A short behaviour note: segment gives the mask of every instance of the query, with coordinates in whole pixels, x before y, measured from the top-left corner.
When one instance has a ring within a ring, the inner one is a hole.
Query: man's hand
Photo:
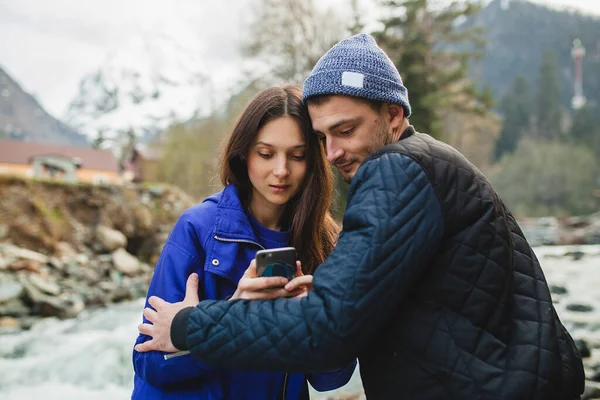
[[[291,294],[287,296],[290,296],[299,298],[307,296],[309,290],[313,290],[313,284],[312,286],[313,279],[313,275],[304,275],[301,266],[301,262],[297,260],[296,264],[297,268],[296,277],[286,284],[285,289]]]
[[[142,334],[152,337],[151,340],[139,344],[135,346],[135,350],[139,352],[157,351],[170,352],[176,352],[180,350],[173,346],[170,335],[171,325],[176,314],[181,310],[187,307],[195,306],[199,303],[198,288],[198,274],[192,273],[188,278],[186,285],[186,293],[183,302],[171,303],[167,302],[155,296],[151,296],[148,301],[152,308],[149,307],[144,309],[143,314],[151,324],[143,323],[138,326],[138,331]]]

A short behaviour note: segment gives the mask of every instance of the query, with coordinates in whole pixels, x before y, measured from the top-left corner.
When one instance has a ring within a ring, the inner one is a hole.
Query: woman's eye
[[[301,155],[292,155],[291,158],[296,161],[303,161],[305,159],[305,155],[303,154]]]
[[[265,159],[269,159],[273,156],[271,155],[273,154],[265,153],[258,152],[259,156]]]

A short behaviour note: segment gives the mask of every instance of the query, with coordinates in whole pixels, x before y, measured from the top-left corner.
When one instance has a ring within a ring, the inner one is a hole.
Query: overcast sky
[[[33,94],[50,113],[57,117],[62,117],[69,102],[77,92],[77,86],[82,77],[99,66],[109,53],[115,49],[127,38],[137,33],[163,31],[167,32],[187,29],[195,35],[207,59],[218,60],[218,63],[206,63],[218,68],[219,63],[235,63],[238,59],[238,45],[248,13],[249,0],[208,1],[203,0],[0,0],[0,64],[24,89]],[[600,0],[534,0],[540,3],[571,6],[600,15]],[[341,8],[350,0],[327,0],[315,2],[331,4]],[[361,0],[363,6],[373,1]],[[370,16],[368,9],[363,10]]]

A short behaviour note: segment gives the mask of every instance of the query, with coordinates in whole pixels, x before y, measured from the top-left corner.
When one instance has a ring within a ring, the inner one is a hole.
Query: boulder
[[[68,296],[54,297],[50,296],[46,296],[36,305],[39,315],[43,317],[50,317],[55,316],[63,319],[75,317],[85,309],[85,305],[82,299],[76,295],[70,295]]]
[[[600,383],[591,381],[586,379],[585,384],[585,389],[583,394],[581,398],[583,400],[589,400],[596,399],[600,398]]]
[[[32,272],[37,274],[41,273],[41,265],[38,261],[29,259],[19,259],[10,264],[9,269],[15,271],[25,271]]]
[[[15,298],[0,304],[0,316],[9,316],[19,318],[30,315],[32,313],[30,308],[19,298]]]
[[[22,248],[6,243],[0,245],[0,254],[3,254],[5,258],[19,259],[23,259],[35,261],[41,264],[45,264],[49,261],[49,257],[43,254],[30,250]]]
[[[581,339],[575,339],[574,342],[582,358],[588,358],[591,356],[591,352],[589,347],[585,341]]]
[[[20,297],[24,289],[22,284],[15,282],[8,283],[0,283],[0,303],[5,303],[13,299],[16,299]]]
[[[141,266],[139,260],[124,249],[120,248],[112,253],[113,264],[118,271],[125,275],[130,276],[134,276],[138,274],[141,270]]]
[[[96,228],[96,235],[95,235],[97,242],[103,250],[110,252],[127,246],[127,239],[125,235],[121,232],[117,230],[109,228],[105,226],[101,225]]]
[[[38,275],[34,274],[30,274],[28,277],[29,281],[38,289],[44,293],[56,296],[61,293],[61,289],[59,285],[52,279],[45,279]]]
[[[73,258],[77,256],[77,252],[75,250],[72,245],[66,242],[59,242],[56,246],[56,247],[55,251],[58,257],[63,260]]]

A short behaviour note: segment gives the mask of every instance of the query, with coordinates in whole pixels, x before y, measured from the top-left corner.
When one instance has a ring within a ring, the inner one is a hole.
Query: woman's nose
[[[286,160],[278,160],[275,168],[273,172],[273,173],[276,177],[281,178],[287,176],[289,173],[289,169]]]

